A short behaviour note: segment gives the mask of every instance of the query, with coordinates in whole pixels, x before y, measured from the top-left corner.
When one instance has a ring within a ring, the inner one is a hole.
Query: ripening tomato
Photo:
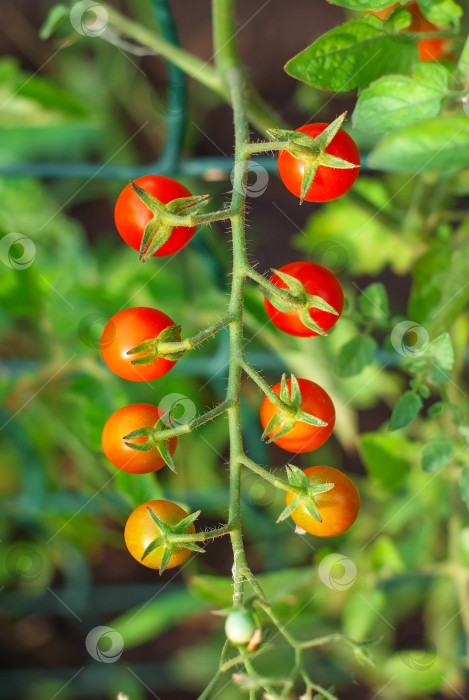
[[[342,311],[344,302],[344,295],[340,282],[333,273],[323,266],[310,262],[293,262],[281,267],[279,270],[301,281],[307,293],[313,295],[321,297],[338,312],[337,316],[329,312],[314,308],[310,310],[310,315],[313,321],[326,332],[330,330],[337,321]],[[273,323],[281,330],[291,335],[303,337],[309,337],[319,335],[313,330],[308,328],[301,320],[297,312],[284,312],[277,309],[266,297],[264,301],[267,313]],[[279,288],[288,288],[287,284],[274,273],[269,280]]]
[[[115,208],[115,221],[117,229],[122,238],[133,248],[139,251],[145,226],[154,215],[139,198],[129,183],[122,191],[117,200]],[[182,184],[168,177],[159,175],[151,175],[138,178],[133,182],[165,204],[175,199],[193,196],[190,191]],[[173,228],[170,238],[152,255],[163,256],[173,254],[185,246],[195,233],[196,227],[177,226]]]
[[[137,507],[130,515],[125,526],[124,537],[127,548],[130,553],[138,562],[151,569],[159,569],[164,552],[164,546],[158,547],[142,560],[142,556],[147,547],[160,535],[161,531],[149,514],[147,509],[148,507],[170,526],[176,525],[188,515],[181,507],[171,501],[163,500],[152,500]],[[191,553],[188,548],[175,546],[166,568],[167,569],[176,567],[185,561]],[[187,528],[186,533],[195,533],[195,528],[193,523]]]
[[[127,355],[127,352],[146,340],[156,338],[165,328],[175,325],[171,318],[159,310],[147,307],[133,307],[119,312],[112,317],[105,326],[101,339],[101,351],[104,360],[113,373],[125,379],[133,381],[148,381],[156,379],[167,373],[174,365],[176,361],[163,358],[159,358],[150,364],[134,365],[131,361],[145,354]]]
[[[348,169],[333,168],[320,165],[317,171],[311,186],[306,194],[305,201],[314,202],[321,202],[333,200],[345,194],[354,184],[359,174],[359,167]],[[296,158],[287,151],[281,150],[278,157],[278,166],[280,178],[289,191],[300,199],[302,182],[304,171],[304,162],[300,159]],[[337,133],[327,147],[325,152],[360,166],[360,157],[358,149],[354,141],[342,128]],[[320,122],[305,125],[295,130],[314,138],[324,131],[330,124]]]
[[[140,428],[156,426],[161,417],[158,408],[152,405],[140,403],[129,405],[119,409],[110,416],[103,429],[102,438],[102,446],[107,459],[117,468],[128,473],[141,474],[157,471],[165,465],[165,461],[156,447],[146,452],[137,451],[127,446],[125,442],[143,444],[148,440],[144,437],[124,441],[124,436]],[[177,444],[177,437],[173,437],[167,441],[170,454],[174,454]]]
[[[334,483],[334,487],[329,491],[314,495],[314,501],[319,511],[322,521],[317,521],[306,509],[304,504],[297,508],[291,516],[294,522],[301,528],[310,534],[322,537],[328,537],[340,535],[349,529],[356,520],[360,507],[360,496],[357,488],[353,481],[344,473],[334,468],[327,466],[314,466],[304,470],[305,474],[319,484],[324,483]],[[288,506],[293,499],[294,494],[287,492],[286,501]]]
[[[327,422],[327,426],[317,427],[304,422],[298,421],[290,431],[278,439],[273,441],[277,446],[294,453],[302,453],[311,451],[316,449],[326,442],[333,430],[335,422],[335,411],[334,406],[328,394],[317,384],[307,379],[299,378],[298,382],[301,394],[301,409],[305,412]],[[264,430],[272,418],[279,410],[266,395],[261,406],[260,413],[261,424]],[[273,386],[273,391],[280,397],[281,382]],[[287,379],[287,385],[291,395],[291,379]],[[283,426],[281,422],[274,432]]]
[[[449,51],[450,43],[445,37],[436,37],[434,38],[425,38],[418,41],[417,46],[419,54],[419,60],[422,62],[436,61],[450,57]],[[409,31],[417,33],[422,32],[435,32],[445,28],[435,25],[424,17],[419,7],[417,2],[410,2],[403,7],[412,14],[412,20],[410,26],[404,31]],[[386,19],[393,10],[401,6],[397,3],[381,11],[371,12],[367,12],[367,14],[373,14],[383,20]]]

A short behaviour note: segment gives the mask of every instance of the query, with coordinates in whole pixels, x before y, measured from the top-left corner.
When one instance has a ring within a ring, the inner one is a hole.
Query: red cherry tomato
[[[342,311],[344,302],[344,295],[340,283],[333,273],[326,268],[317,264],[309,262],[292,262],[280,268],[280,271],[300,280],[305,288],[307,293],[321,297],[338,312],[339,316],[317,309],[310,309],[310,316],[325,332],[331,329],[337,321]],[[271,321],[281,330],[291,335],[303,337],[317,336],[316,332],[310,329],[301,321],[297,312],[283,312],[277,309],[266,297],[264,301],[267,313]],[[280,288],[288,288],[287,284],[275,274],[269,280]]]
[[[107,459],[117,468],[128,473],[139,474],[154,472],[165,466],[165,461],[156,447],[149,452],[139,452],[127,446],[125,442],[141,444],[147,442],[145,437],[137,438],[130,440],[123,440],[124,436],[140,428],[155,426],[161,417],[158,408],[149,404],[132,404],[119,409],[109,417],[103,429],[102,438],[102,446]],[[177,445],[177,436],[168,440],[169,452],[173,455]]]
[[[317,171],[311,186],[306,195],[305,200],[311,202],[322,202],[335,199],[346,193],[352,186],[358,177],[359,167],[351,169],[345,169],[333,168],[320,165]],[[279,175],[284,184],[291,193],[300,199],[302,181],[304,172],[304,162],[294,157],[286,150],[279,151],[278,162]],[[325,151],[330,154],[341,158],[357,165],[361,163],[358,149],[352,138],[340,128]],[[326,123],[312,123],[301,127],[295,130],[306,134],[314,138],[324,131],[330,124]]]
[[[140,560],[145,550],[161,533],[159,528],[148,513],[147,506],[170,526],[174,526],[189,514],[174,502],[163,500],[152,500],[137,507],[130,515],[125,525],[124,538],[128,551],[138,562],[151,569],[159,569],[164,552],[164,546],[158,547],[142,560]],[[182,547],[175,547],[172,555],[166,567],[168,569],[176,567],[185,561],[191,553],[189,549]],[[195,528],[193,523],[187,528],[186,533],[195,533]]]
[[[360,496],[357,488],[353,481],[344,473],[334,468],[327,466],[314,466],[304,470],[305,474],[319,483],[334,483],[334,487],[329,491],[315,495],[314,500],[322,519],[319,523],[307,510],[303,504],[290,515],[294,522],[301,528],[310,534],[322,537],[328,537],[340,535],[349,529],[356,520],[360,507]],[[293,499],[294,494],[287,492],[286,501],[288,506]]]
[[[298,382],[301,393],[301,409],[307,413],[323,420],[329,424],[324,427],[317,427],[297,420],[295,426],[286,434],[273,442],[277,445],[288,451],[295,453],[309,452],[316,449],[326,442],[333,430],[335,422],[335,411],[334,406],[328,394],[317,384],[307,379],[299,378]],[[278,408],[265,396],[260,411],[260,420],[264,430],[274,415],[278,412]],[[273,391],[280,397],[281,382],[273,386]],[[291,390],[291,379],[286,382],[290,392]],[[278,426],[282,427],[283,423]]]
[[[176,362],[162,357],[149,364],[143,365],[133,365],[130,361],[145,354],[127,355],[127,352],[146,340],[157,337],[163,330],[169,326],[175,325],[171,318],[159,310],[147,307],[135,307],[120,311],[112,317],[105,327],[101,339],[101,351],[104,360],[112,372],[125,379],[133,381],[148,381],[156,379],[168,372]]]
[[[139,251],[145,226],[153,216],[151,212],[135,193],[129,183],[122,191],[117,200],[115,208],[115,221],[117,229],[122,238],[133,248]],[[175,199],[191,196],[191,192],[182,184],[168,177],[159,175],[149,175],[136,179],[135,183],[155,197],[165,205]],[[195,233],[196,227],[177,226],[173,228],[170,238],[152,255],[157,256],[164,256],[173,254],[185,246]]]

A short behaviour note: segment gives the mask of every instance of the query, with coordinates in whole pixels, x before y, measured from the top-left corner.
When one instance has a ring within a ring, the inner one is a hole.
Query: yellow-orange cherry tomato
[[[328,491],[314,496],[314,501],[319,511],[322,521],[317,521],[307,510],[304,505],[299,506],[290,516],[297,525],[310,534],[321,537],[330,537],[342,534],[352,526],[358,515],[360,507],[360,497],[358,489],[352,480],[344,473],[332,467],[326,466],[314,466],[304,470],[304,473],[318,483],[334,483],[334,487]],[[287,506],[295,498],[294,494],[287,492],[286,501]]]
[[[138,562],[151,569],[159,569],[164,552],[164,546],[158,547],[142,560],[142,556],[147,547],[161,534],[161,530],[152,519],[147,509],[148,507],[170,526],[175,525],[189,515],[181,507],[171,501],[163,500],[152,500],[137,507],[130,515],[125,525],[124,538],[128,551]],[[188,558],[191,552],[186,547],[175,547],[166,567],[168,569],[178,566]],[[186,533],[195,533],[195,528],[193,523],[187,528]]]

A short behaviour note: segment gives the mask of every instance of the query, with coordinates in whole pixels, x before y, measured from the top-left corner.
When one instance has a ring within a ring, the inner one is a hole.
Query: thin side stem
[[[260,466],[245,455],[242,455],[241,460],[244,465],[259,476],[270,483],[276,488],[299,495],[303,495],[304,490],[289,483],[273,475],[272,473]]]
[[[232,406],[232,400],[225,399],[223,402],[188,423],[185,423],[175,427],[156,431],[150,436],[153,441],[166,440],[172,437],[188,433],[225,412]]]
[[[227,326],[228,326],[233,318],[233,314],[227,313],[226,315],[205,329],[202,330],[195,335],[178,342],[158,342],[158,352],[162,354],[175,353],[181,351],[189,350],[195,347],[211,337]]]
[[[171,542],[176,543],[179,541],[186,542],[194,542],[205,541],[209,540],[229,534],[229,528],[228,523],[222,527],[207,531],[204,532],[200,531],[195,533],[191,533],[173,534],[171,537]]]
[[[277,394],[272,389],[263,378],[244,357],[242,363],[242,367],[248,376],[254,381],[273,404],[288,415],[295,416],[296,412],[295,408],[283,402]]]
[[[297,298],[286,289],[277,286],[268,280],[262,275],[252,268],[249,265],[245,271],[246,276],[258,283],[261,288],[275,295],[280,299],[300,308],[303,308],[303,302],[299,302]]]

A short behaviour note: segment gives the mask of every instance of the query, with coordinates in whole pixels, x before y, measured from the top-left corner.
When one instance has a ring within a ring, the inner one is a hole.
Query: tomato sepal
[[[315,495],[329,491],[335,486],[332,482],[321,483],[317,483],[307,477],[303,471],[294,465],[289,464],[286,468],[288,481],[291,485],[302,489],[302,493],[296,495],[281,513],[276,522],[281,522],[293,514],[296,509],[303,506],[316,521],[322,522],[321,516],[314,500]]]
[[[326,427],[328,423],[302,410],[301,407],[302,397],[300,387],[297,378],[292,373],[290,376],[290,389],[288,385],[285,372],[282,376],[279,397],[287,406],[294,410],[294,413],[288,413],[280,409],[272,417],[266,426],[261,437],[262,440],[269,444],[277,440],[290,432],[290,431],[298,421],[307,423],[316,427]]]
[[[310,314],[309,309],[305,309],[299,312],[298,316],[302,323],[309,329],[313,331],[318,335],[323,336],[328,336],[327,332],[318,325],[312,318]]]
[[[295,297],[295,301],[286,301],[277,296],[274,291],[266,291],[265,295],[273,306],[280,311],[288,313],[297,312],[300,319],[305,326],[319,335],[327,335],[326,331],[319,326],[312,318],[310,314],[310,310],[317,309],[338,316],[341,314],[331,305],[320,296],[307,293],[303,284],[299,279],[280,270],[272,268],[273,274],[278,277],[287,285],[289,292]]]
[[[146,225],[143,234],[138,259],[143,263],[153,256],[153,254],[169,240],[174,226],[167,224],[161,224],[160,220],[158,216],[154,216]]]
[[[168,241],[175,226],[193,226],[193,223],[173,221],[180,213],[184,216],[195,216],[212,200],[209,194],[176,198],[165,205],[153,195],[142,188],[133,181],[130,181],[131,186],[137,196],[153,215],[152,219],[145,226],[139,250],[139,261],[146,262],[160,248]]]
[[[201,511],[197,511],[187,516],[174,525],[170,525],[154,511],[149,507],[146,508],[151,518],[158,528],[161,534],[156,537],[146,548],[141,557],[142,562],[149,554],[159,547],[163,547],[164,549],[159,569],[160,576],[167,567],[170,560],[173,554],[176,549],[188,549],[194,552],[203,553],[206,551],[194,542],[186,541],[178,536],[177,542],[172,540],[172,535],[183,535],[186,531],[200,515]]]
[[[172,472],[176,474],[177,470],[167,442],[165,441],[158,441],[156,444],[156,448],[160,454],[163,459],[165,463]]]
[[[127,356],[145,353],[140,357],[131,360],[131,364],[136,365],[147,365],[152,363],[161,358],[174,361],[180,359],[184,354],[186,350],[179,350],[175,352],[163,352],[159,346],[160,343],[179,343],[182,326],[172,325],[163,329],[156,338],[151,338],[146,340],[126,352]]]
[[[303,161],[304,166],[300,192],[300,205],[304,201],[312,185],[319,166],[337,169],[352,169],[360,167],[356,164],[325,152],[340,129],[348,112],[344,112],[331,123],[319,134],[315,137],[296,131],[277,129],[268,130],[269,135],[279,141],[286,141],[285,150],[296,159]]]

